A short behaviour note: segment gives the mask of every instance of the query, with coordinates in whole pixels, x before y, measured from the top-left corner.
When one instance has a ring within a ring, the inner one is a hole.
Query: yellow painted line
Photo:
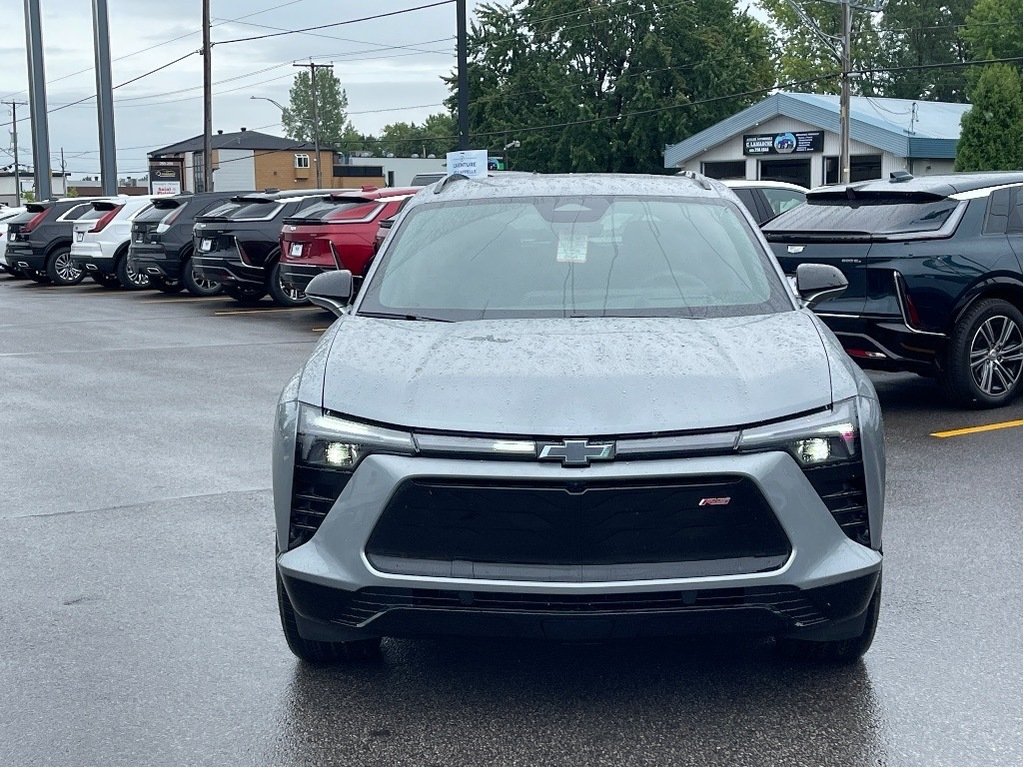
[[[314,327],[310,330],[313,332],[321,333],[326,331],[329,327]]]
[[[992,431],[1024,426],[1024,420],[1018,419],[1008,421],[976,426],[937,432],[931,433],[931,437],[942,438],[947,438]]]
[[[299,307],[287,308],[275,307],[277,308],[253,309],[231,310],[214,311],[214,315],[218,316],[269,313],[289,312],[302,311],[309,311],[319,309],[316,307]]]

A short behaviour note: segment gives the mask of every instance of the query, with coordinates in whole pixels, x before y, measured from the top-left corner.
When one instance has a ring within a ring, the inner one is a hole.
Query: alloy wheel
[[[969,355],[971,373],[977,387],[985,394],[991,396],[1001,395],[1013,387],[1021,376],[1022,364],[1022,338],[1020,326],[1011,318],[1004,315],[993,315],[985,320],[975,333],[971,343]]]
[[[55,257],[54,266],[57,274],[62,281],[69,282],[73,282],[78,279],[83,271],[75,267],[69,252],[61,252]]]
[[[132,286],[143,288],[150,284],[150,279],[148,275],[135,269],[129,261],[125,265],[125,274]]]
[[[292,287],[287,284],[281,279],[279,277],[278,282],[280,289],[291,301],[298,302],[302,301],[306,298],[304,292],[300,289]]]
[[[192,280],[197,286],[204,290],[214,290],[219,287],[220,284],[216,281],[204,278],[199,272],[193,269],[192,272]]]

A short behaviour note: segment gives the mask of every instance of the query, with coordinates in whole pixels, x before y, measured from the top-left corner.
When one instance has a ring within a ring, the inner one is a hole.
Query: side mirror
[[[338,316],[344,314],[353,294],[353,278],[351,272],[346,270],[340,270],[321,273],[313,278],[306,287],[305,294],[311,303],[329,310]]]
[[[836,267],[831,265],[810,263],[798,264],[796,272],[796,285],[797,291],[806,306],[812,307],[825,300],[839,296],[848,288],[848,281],[840,270]]]

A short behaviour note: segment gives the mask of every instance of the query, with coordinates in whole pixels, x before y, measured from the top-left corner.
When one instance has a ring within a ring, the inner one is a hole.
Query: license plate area
[[[301,257],[303,250],[303,243],[292,243],[290,247],[289,253],[291,257]]]
[[[200,242],[200,251],[208,252],[212,250],[213,242],[212,238],[203,238]]]
[[[75,241],[78,242],[82,242],[84,238],[84,232],[80,231],[76,232],[75,233]]]

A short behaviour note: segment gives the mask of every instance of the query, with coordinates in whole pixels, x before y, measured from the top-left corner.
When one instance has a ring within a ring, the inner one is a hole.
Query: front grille
[[[293,477],[291,512],[290,520],[288,550],[305,543],[314,535],[351,477],[351,473],[296,464]]]
[[[408,479],[399,486],[379,519],[365,548],[371,562],[388,562],[387,570],[394,571],[396,559],[450,563],[562,566],[604,566],[705,561],[727,562],[738,558],[786,558],[791,551],[787,537],[755,484],[746,478],[723,476],[694,479],[664,478],[633,482],[463,482],[437,478]]]
[[[593,616],[631,614],[664,614],[716,610],[727,611],[739,608],[764,608],[803,628],[828,621],[800,589],[789,586],[585,595],[563,595],[469,591],[387,588],[365,588],[353,593],[338,593],[330,609],[333,614],[330,620],[352,627],[363,625],[391,609],[415,609],[431,611],[492,612],[513,614]]]
[[[852,540],[865,546],[870,546],[870,532],[863,464],[858,461],[840,463],[805,469],[806,476],[846,535]]]

